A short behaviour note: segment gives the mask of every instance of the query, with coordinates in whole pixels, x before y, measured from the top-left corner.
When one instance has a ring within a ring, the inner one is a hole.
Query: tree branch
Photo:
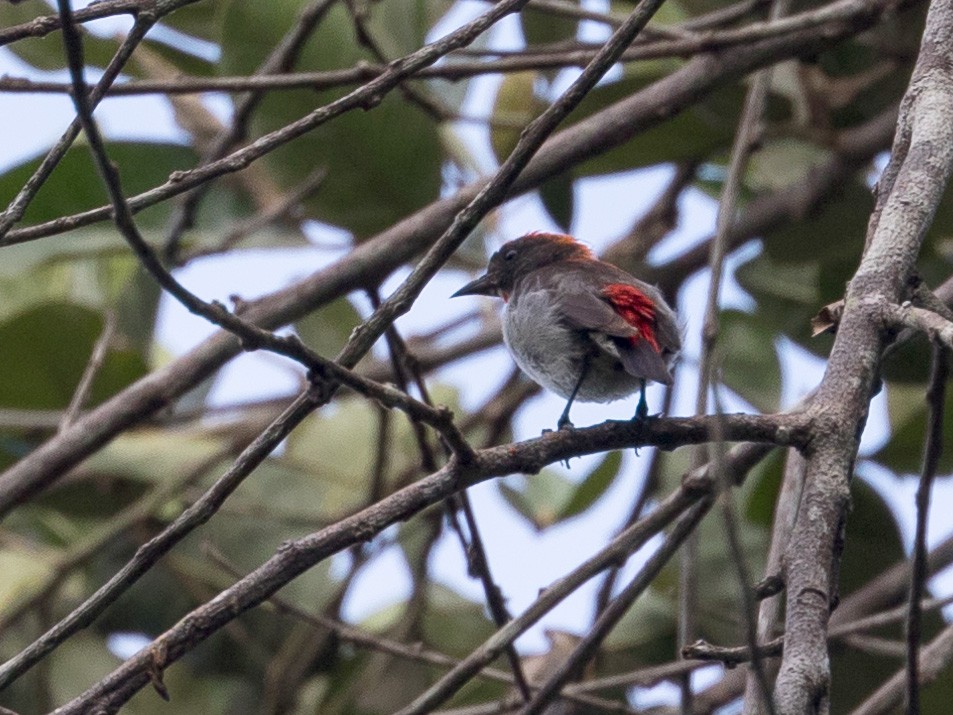
[[[512,188],[511,195],[531,189],[554,174],[617,145],[694,103],[698,98],[746,72],[810,49],[817,49],[871,26],[891,4],[886,0],[868,3],[857,0],[839,0],[836,6],[851,13],[821,34],[806,30],[732,49],[716,56],[700,56],[666,78],[553,136],[536,156]],[[45,443],[0,476],[0,517],[36,493],[130,425],[166,405],[212,373],[241,350],[238,342],[228,335],[218,333],[170,365],[146,377],[88,413],[70,429]],[[355,248],[346,258],[279,292],[250,303],[242,316],[248,322],[270,328],[280,326],[351,290],[383,279],[395,268],[430,244],[482,185],[478,184],[460,190],[455,196],[438,201]],[[48,224],[9,232],[5,242],[26,240],[108,218],[108,209],[98,209]],[[128,200],[134,212],[188,188],[171,181],[159,188]],[[216,165],[221,169],[232,166],[227,158]],[[232,158],[247,156],[238,151]]]
[[[836,588],[833,578],[839,558],[838,544],[849,498],[849,482],[885,340],[878,303],[899,301],[953,166],[953,70],[948,61],[948,49],[953,43],[953,4],[945,0],[931,4],[920,54],[901,111],[893,154],[880,184],[877,205],[868,230],[867,248],[858,270],[848,288],[844,312],[825,376],[810,409],[818,430],[809,455],[805,494],[787,553],[787,607],[786,630],[789,639],[776,687],[776,701],[782,715],[800,715],[825,710],[830,687],[826,641],[827,623]]]
[[[258,605],[289,581],[330,556],[357,543],[367,541],[392,524],[405,520],[461,489],[492,478],[518,472],[536,473],[548,464],[609,449],[654,445],[671,448],[708,439],[711,417],[659,419],[650,423],[609,422],[589,428],[553,433],[532,440],[478,451],[471,465],[455,459],[439,471],[314,534],[284,544],[273,557],[211,601],[198,608],[153,642],[152,646],[129,659],[112,674],[61,709],[62,715],[84,712],[90,702],[124,702],[149,681],[149,673],[162,670],[240,614]],[[499,631],[488,648],[477,651],[478,664],[489,662],[511,641],[573,590],[616,560],[623,558],[714,489],[714,478],[697,473],[655,510],[580,569],[548,589],[531,609]],[[207,495],[137,552],[136,561],[129,563],[110,583],[139,572],[146,559],[158,558],[157,552],[174,544],[186,529],[191,529],[214,511],[253,465],[252,461],[275,444],[307,413],[311,398],[302,397],[263,437],[259,437]],[[723,415],[725,438],[800,444],[809,434],[809,425],[801,415],[770,416]],[[0,668],[0,688],[11,681],[63,638],[58,629]],[[87,624],[92,618],[80,608],[73,619]],[[462,662],[469,672],[474,663],[473,656]]]
[[[933,348],[933,361],[927,399],[929,406],[929,422],[924,447],[923,465],[916,496],[916,507],[917,511],[912,564],[908,615],[906,625],[907,649],[907,715],[919,715],[920,705],[919,655],[922,623],[921,600],[926,587],[927,567],[927,529],[931,491],[943,447],[943,423],[946,390],[949,368],[947,351],[943,346],[935,344]]]

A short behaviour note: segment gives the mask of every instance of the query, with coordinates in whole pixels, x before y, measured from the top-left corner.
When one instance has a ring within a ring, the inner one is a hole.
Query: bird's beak
[[[499,286],[495,275],[488,273],[470,282],[454,293],[451,297],[456,297],[472,295],[476,295],[499,296]]]

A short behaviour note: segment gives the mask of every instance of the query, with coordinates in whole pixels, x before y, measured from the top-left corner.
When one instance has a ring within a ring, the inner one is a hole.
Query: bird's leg
[[[566,406],[557,423],[557,429],[561,430],[565,428],[573,429],[573,425],[569,418],[569,414],[571,406],[589,371],[592,355],[588,350],[583,357],[583,362],[579,377],[568,399]]]
[[[631,421],[639,426],[640,430],[648,424],[648,409],[645,392],[646,390],[646,383],[644,379],[640,379],[640,395],[635,414]],[[639,457],[639,448],[635,446],[634,451],[636,456]]]
[[[640,396],[634,417],[634,421],[645,421],[648,416],[648,408],[646,398],[646,381],[641,378],[640,385]]]

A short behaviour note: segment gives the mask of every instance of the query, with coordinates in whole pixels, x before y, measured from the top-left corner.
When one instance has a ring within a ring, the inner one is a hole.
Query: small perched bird
[[[644,419],[648,414],[645,392],[646,381],[672,384],[669,366],[679,350],[681,341],[676,316],[658,290],[612,265],[597,259],[587,247],[566,235],[536,232],[506,243],[491,257],[486,273],[457,291],[453,296],[485,295],[503,298],[505,305],[502,322],[504,340],[518,366],[536,382],[569,401],[558,421],[558,428],[572,427],[568,414],[573,401],[610,402],[641,391],[635,418]]]

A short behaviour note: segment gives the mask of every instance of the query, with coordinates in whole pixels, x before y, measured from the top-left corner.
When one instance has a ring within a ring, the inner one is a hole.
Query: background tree
[[[951,540],[925,548],[931,481],[951,470],[944,420],[948,346],[953,345],[949,199],[943,194],[953,161],[953,1],[839,0],[828,2],[653,0],[596,7],[557,0],[502,0],[492,5],[406,0],[248,3],[222,0],[106,0],[78,10],[31,0],[0,5],[0,44],[37,69],[69,69],[69,81],[3,76],[0,90],[21,93],[24,113],[39,92],[71,95],[77,118],[47,152],[0,175],[5,211],[0,218],[0,421],[0,564],[0,703],[19,712],[367,712],[525,712],[643,712],[642,688],[666,680],[678,685],[672,711],[707,712],[731,703],[749,713],[947,712],[953,679],[938,677],[953,656],[953,635],[925,581],[953,559]],[[500,343],[498,320],[482,310],[410,335],[396,319],[428,308],[415,300],[439,271],[478,271],[501,240],[500,207],[530,191],[538,196],[553,228],[569,231],[579,222],[578,190],[587,180],[665,164],[669,182],[648,212],[612,205],[632,223],[603,253],[677,300],[690,277],[708,275],[708,301],[679,306],[705,323],[663,404],[670,415],[675,393],[694,395],[695,417],[663,417],[642,426],[619,420],[513,442],[514,416],[538,389],[515,373],[471,411],[458,405],[449,368]],[[619,479],[640,484],[618,534],[512,614],[480,534],[497,516],[474,509],[467,488],[499,490],[513,512],[540,530],[586,515]],[[275,252],[314,244],[325,266],[271,294],[235,296],[228,307],[180,283],[185,268],[253,250]],[[164,94],[186,139],[175,143],[105,140],[93,119],[95,105],[126,94]],[[244,351],[272,352],[294,368],[299,390],[221,409],[209,404],[211,386]],[[364,624],[341,622],[355,587],[387,589],[359,579],[368,563],[399,549],[412,577],[412,592]],[[590,579],[600,579],[592,622],[578,634],[553,633],[548,653],[517,652],[514,640]],[[855,471],[920,474],[914,554],[908,561],[891,507]],[[174,300],[221,330],[171,359],[155,343],[160,300]],[[693,191],[720,202],[713,235],[658,257]],[[444,537],[455,541],[485,597],[472,601],[434,577],[434,554]],[[781,369],[781,356],[800,349],[829,360],[822,382],[793,407],[781,409],[798,376]],[[889,405],[890,440],[858,462],[858,446],[872,398],[884,391]],[[733,277],[751,299],[744,310],[720,308],[726,258],[734,256]],[[118,633],[146,634],[152,643],[121,663],[111,651]],[[119,15],[134,19],[120,39],[92,33],[92,20]],[[468,134],[476,123],[499,164],[487,174]],[[585,472],[559,470],[558,462],[602,454]],[[517,35],[514,16],[526,42],[514,51],[499,46]],[[323,248],[329,226],[347,243]],[[893,146],[874,185],[874,161]],[[644,448],[636,461],[612,450]],[[493,100],[472,113],[474,95]],[[229,97],[226,121],[214,100]]]

